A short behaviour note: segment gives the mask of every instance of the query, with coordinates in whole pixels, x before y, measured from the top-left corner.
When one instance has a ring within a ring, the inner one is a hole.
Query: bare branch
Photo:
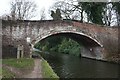
[[[10,10],[11,14],[10,15],[12,20],[18,20],[16,19],[23,20],[30,19],[35,16],[35,12],[37,7],[35,3],[33,1],[29,0],[12,0],[11,5],[11,12]]]
[[[45,20],[46,16],[45,15],[45,8],[43,8],[40,12],[40,20]]]

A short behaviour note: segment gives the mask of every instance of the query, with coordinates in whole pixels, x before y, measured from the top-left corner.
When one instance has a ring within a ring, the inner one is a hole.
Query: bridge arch
[[[41,33],[40,37],[37,37],[36,40],[32,41],[32,43],[33,45],[42,40],[50,36],[60,34],[74,34],[83,36],[91,40],[97,44],[95,45],[100,45],[98,46],[103,47],[103,45],[98,41],[90,36],[80,32],[69,31],[65,31],[57,32],[58,31],[54,32],[48,31],[48,32],[46,35],[42,35]]]
[[[28,58],[31,52],[31,50],[30,52],[31,47],[27,41],[26,40],[27,36],[28,37],[30,38],[30,42],[33,46],[34,45],[39,41],[44,39],[47,37],[55,35],[63,35],[68,36],[75,40],[79,42],[83,42],[85,46],[85,47],[83,50],[84,55],[87,52],[93,54],[90,52],[90,48],[94,48],[94,50],[96,53],[95,58],[99,59],[97,57],[104,58],[101,60],[108,59],[109,56],[114,55],[118,55],[118,27],[115,28],[105,27],[101,25],[92,24],[86,23],[80,23],[79,21],[69,20],[57,20],[59,21],[49,20],[39,21],[33,20],[35,21],[27,20],[19,20],[15,21],[7,20],[2,20],[2,46],[6,46],[11,45],[17,48],[18,45],[21,44],[24,46],[24,56]],[[6,50],[6,48],[4,48],[2,53],[11,55],[11,53],[9,52],[5,52]],[[101,56],[97,54],[100,53],[102,57],[100,57]],[[96,43],[96,47],[95,45]],[[88,57],[90,57],[89,55]],[[93,44],[90,44],[91,43]]]
[[[99,41],[84,33],[75,31],[61,30],[63,31],[46,31],[48,32],[43,35],[44,34],[42,34],[36,38],[36,39],[31,42],[32,43],[32,47],[33,46],[40,41],[45,39],[51,36],[57,36],[58,35],[59,36],[60,35],[71,38],[72,39],[80,44],[82,44],[83,45],[81,53],[81,56],[90,58],[101,59],[103,58],[102,50],[103,48],[102,49],[103,46]],[[93,52],[94,51],[96,52]]]

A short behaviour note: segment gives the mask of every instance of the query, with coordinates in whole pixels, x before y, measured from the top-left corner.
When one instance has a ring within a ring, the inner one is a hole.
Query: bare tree
[[[59,1],[54,4],[53,9],[55,9],[56,11],[57,8],[60,9],[61,13],[63,17],[63,19],[72,19],[79,20],[81,22],[86,22],[86,18],[87,18],[85,11],[83,8],[86,7],[86,4],[78,2],[77,0],[65,0],[63,1]]]
[[[76,17],[76,14],[74,17],[74,14],[79,10],[77,10],[75,2],[72,0],[65,0],[63,1],[59,1],[54,4],[53,9],[55,10],[60,9],[61,12],[64,19],[72,19]]]
[[[45,20],[46,19],[45,8],[43,8],[40,12],[40,20]]]
[[[117,23],[117,18],[116,13],[117,13],[115,9],[114,8],[113,3],[109,2],[105,5],[107,6],[104,8],[103,15],[103,20],[105,25],[109,26],[113,26],[114,24],[114,27]]]
[[[59,1],[54,4],[52,9],[55,10],[58,8],[59,9],[60,9],[62,16],[65,19],[72,19],[79,20],[81,22],[86,22],[99,24],[103,25],[112,26],[117,24],[118,22],[118,25],[120,21],[119,18],[119,13],[118,13],[116,17],[116,12],[119,12],[120,9],[120,7],[118,3],[114,4],[115,6],[116,11],[115,9],[114,11],[113,4],[110,2],[100,2],[102,3],[96,2],[80,2],[76,0],[65,0],[63,1]],[[116,19],[117,18],[119,19]]]
[[[11,19],[9,15],[5,14],[1,16],[0,15],[0,19],[5,20],[10,20]]]
[[[11,7],[10,16],[12,20],[18,20],[16,19],[20,20],[23,20],[30,19],[35,16],[35,13],[37,6],[33,1],[29,0],[12,0],[11,3]]]

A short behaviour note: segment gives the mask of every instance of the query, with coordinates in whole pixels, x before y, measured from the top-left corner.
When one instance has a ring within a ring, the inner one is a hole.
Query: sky
[[[50,7],[54,4],[56,0],[33,0],[31,1],[35,1],[36,5],[37,3],[37,8],[36,17],[32,18],[32,20],[39,20],[40,18],[40,12],[43,8],[44,9],[46,14],[48,13]],[[8,14],[10,9],[10,4],[11,0],[1,0],[0,3],[0,16],[2,16],[4,14]],[[49,18],[50,20],[50,16],[48,15],[46,15],[48,20]]]

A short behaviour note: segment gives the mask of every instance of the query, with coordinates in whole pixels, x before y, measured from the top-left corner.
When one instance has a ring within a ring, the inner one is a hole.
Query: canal
[[[57,74],[60,78],[118,78],[119,76],[119,66],[120,65],[111,63],[100,61],[94,60],[86,58],[82,58],[75,56],[66,54],[54,53],[44,53],[44,55],[42,55],[48,62],[52,67],[53,69]]]

